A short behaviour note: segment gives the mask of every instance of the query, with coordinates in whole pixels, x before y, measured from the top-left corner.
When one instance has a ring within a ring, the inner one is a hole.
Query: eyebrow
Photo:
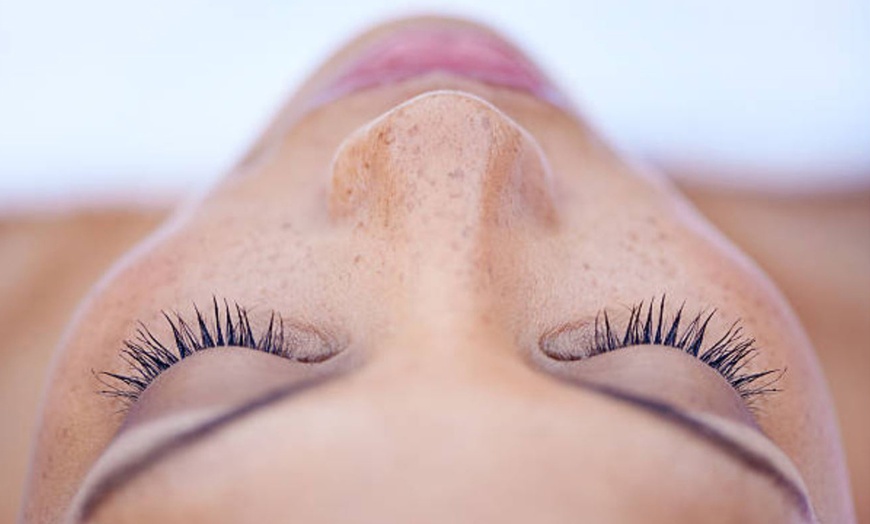
[[[269,392],[186,431],[181,432],[159,443],[138,457],[114,469],[100,479],[86,494],[79,511],[78,521],[86,521],[119,490],[157,463],[199,442],[229,425],[292,396],[311,390],[332,380],[344,373],[333,373],[320,376]],[[701,421],[667,404],[610,387],[585,381],[569,380],[570,385],[588,391],[599,394],[645,412],[708,443],[753,471],[771,480],[797,507],[807,521],[816,522],[811,505],[803,489],[798,486],[766,457],[750,449]]]
[[[773,464],[766,456],[753,450],[691,415],[668,404],[611,387],[584,381],[571,380],[572,384],[589,391],[595,392],[641,410],[677,427],[710,444],[751,470],[767,478],[783,492],[798,509],[806,521],[817,523],[812,506],[804,490],[800,487],[778,467]]]
[[[160,442],[141,455],[121,465],[104,476],[89,490],[79,510],[78,521],[83,522],[89,519],[100,506],[126,485],[157,463],[175,454],[204,439],[236,421],[243,419],[288,397],[297,395],[331,381],[344,373],[336,372],[322,375],[273,390],[190,429],[181,432]]]

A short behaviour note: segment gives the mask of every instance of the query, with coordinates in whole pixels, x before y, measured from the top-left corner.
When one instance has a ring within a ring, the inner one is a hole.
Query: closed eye
[[[140,323],[134,336],[124,341],[119,355],[127,368],[122,372],[102,371],[95,374],[102,387],[98,392],[107,397],[123,401],[125,408],[129,408],[158,376],[171,367],[203,350],[225,347],[247,348],[302,363],[317,363],[330,359],[342,351],[343,347],[336,339],[309,325],[294,323],[285,323],[281,315],[273,311],[269,313],[267,321],[257,325],[252,323],[247,309],[235,303],[231,304],[226,300],[220,301],[213,296],[210,318],[194,304],[194,323],[188,323],[179,312],[161,312],[172,333],[173,342],[169,344],[162,342],[145,324]]]
[[[576,361],[628,347],[646,345],[678,349],[696,358],[720,374],[751,408],[754,399],[764,395],[780,391],[776,384],[784,373],[784,369],[751,370],[749,365],[759,350],[754,339],[745,334],[738,320],[732,323],[722,335],[712,343],[706,342],[709,326],[717,310],[698,312],[687,321],[682,304],[672,315],[667,314],[666,296],[657,300],[641,301],[629,309],[628,320],[616,323],[605,308],[596,315],[592,331],[582,329],[585,325],[560,326],[543,334],[539,342],[540,350],[552,359],[562,361]]]

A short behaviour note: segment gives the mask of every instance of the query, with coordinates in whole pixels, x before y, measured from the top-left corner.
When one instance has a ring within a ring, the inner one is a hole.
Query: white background
[[[870,169],[870,0],[657,0],[605,0],[544,1],[470,0],[434,2],[295,0],[0,0],[0,209],[35,201],[106,198],[123,193],[141,198],[186,190],[218,176],[242,151],[282,98],[331,51],[359,30],[378,20],[403,14],[435,11],[469,15],[500,27],[528,49],[576,99],[587,114],[620,146],[643,157],[671,162],[696,162],[770,174],[737,183],[815,187],[839,181],[867,180]]]

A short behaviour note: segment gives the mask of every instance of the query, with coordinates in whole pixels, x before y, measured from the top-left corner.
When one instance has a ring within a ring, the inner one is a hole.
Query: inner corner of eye
[[[540,337],[539,346],[541,352],[551,359],[559,361],[575,361],[590,357],[595,354],[594,347],[594,324],[587,322],[580,322],[562,325],[546,332]]]

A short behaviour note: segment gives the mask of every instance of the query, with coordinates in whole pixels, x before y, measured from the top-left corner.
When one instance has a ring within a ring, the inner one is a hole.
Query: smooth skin
[[[848,484],[829,396],[810,343],[777,290],[753,264],[704,220],[666,181],[631,164],[603,143],[576,112],[518,92],[437,72],[315,105],[315,95],[338,67],[380,36],[412,24],[465,25],[455,20],[423,19],[382,26],[352,42],[314,74],[282,111],[243,163],[207,194],[183,207],[164,227],[116,266],[81,308],[57,356],[48,389],[23,512],[24,522],[52,522],[77,519],[82,499],[102,474],[155,443],[285,384],[326,377],[315,386],[281,399],[147,468],[87,515],[92,522],[677,522],[854,522]],[[171,335],[159,312],[209,305],[215,295],[251,308],[254,323],[264,323],[269,311],[328,335],[335,355],[321,364],[302,364],[245,348],[208,350],[173,367],[154,382],[125,417],[111,400],[99,397],[93,370],[124,370],[118,351],[140,320],[164,340]],[[555,360],[541,350],[541,336],[562,325],[588,326],[602,308],[615,311],[662,294],[691,311],[717,308],[713,331],[721,333],[737,318],[760,346],[751,370],[786,369],[773,393],[756,400],[750,412],[724,379],[696,359],[668,348],[643,346],[573,362]],[[807,515],[770,480],[683,430],[579,384],[588,380],[649,398],[698,415],[767,458],[803,489],[813,508]]]

